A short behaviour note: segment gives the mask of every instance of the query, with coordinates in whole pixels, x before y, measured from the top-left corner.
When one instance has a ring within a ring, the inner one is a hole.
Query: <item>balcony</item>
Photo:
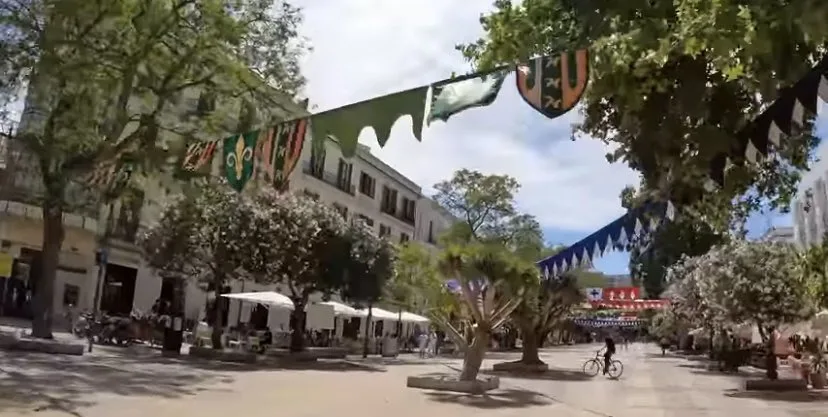
[[[307,175],[311,176],[335,188],[352,196],[356,196],[356,186],[351,184],[346,184],[341,182],[336,174],[328,171],[315,171],[310,163],[310,162],[305,161],[302,166],[302,172]]]

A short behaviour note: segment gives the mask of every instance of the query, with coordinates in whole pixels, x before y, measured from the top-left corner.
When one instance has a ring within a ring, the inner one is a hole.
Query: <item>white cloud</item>
[[[373,134],[365,130],[359,140],[371,146],[379,157],[426,189],[461,168],[477,169],[483,172],[513,175],[523,186],[517,198],[522,209],[537,216],[545,228],[589,232],[622,214],[618,194],[625,185],[637,183],[637,175],[624,166],[607,164],[604,156],[609,148],[595,140],[569,141],[569,126],[575,115],[549,121],[520,100],[511,77],[506,82],[497,101],[490,107],[470,110],[453,118],[446,124],[438,123],[427,128],[420,144],[412,137],[410,119],[404,118],[396,124],[386,148],[379,150]],[[491,0],[469,0],[455,2],[442,0],[295,0],[295,4],[305,7],[304,33],[315,47],[303,67],[309,82],[306,95],[322,110],[432,82],[446,77],[453,71],[462,73],[470,67],[454,49],[455,44],[476,39],[481,33],[478,16],[490,7]]]

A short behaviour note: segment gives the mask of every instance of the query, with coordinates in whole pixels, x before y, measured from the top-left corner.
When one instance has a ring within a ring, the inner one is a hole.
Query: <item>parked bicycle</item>
[[[604,359],[601,355],[601,350],[595,352],[597,353],[595,357],[586,361],[583,366],[583,372],[591,378],[604,371]],[[616,379],[622,375],[624,367],[621,361],[613,359],[610,363],[607,373],[611,378]]]

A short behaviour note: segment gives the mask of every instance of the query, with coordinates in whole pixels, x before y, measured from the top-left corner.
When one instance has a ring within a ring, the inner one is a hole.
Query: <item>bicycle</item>
[[[595,352],[597,353],[595,357],[586,361],[583,366],[583,373],[591,377],[597,376],[599,372],[602,372],[604,367],[604,359],[601,355],[601,350]],[[616,379],[622,375],[623,371],[623,363],[617,359],[613,359],[610,363],[610,366],[607,373],[611,378]]]

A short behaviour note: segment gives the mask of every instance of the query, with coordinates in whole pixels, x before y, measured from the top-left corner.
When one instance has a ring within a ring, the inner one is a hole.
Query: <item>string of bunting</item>
[[[452,78],[283,122],[271,128],[239,134],[213,141],[188,143],[179,165],[180,176],[223,175],[234,189],[240,192],[251,179],[256,178],[271,184],[280,191],[286,188],[288,178],[296,166],[309,135],[314,151],[324,152],[324,139],[331,138],[339,142],[344,158],[356,154],[359,133],[366,127],[373,128],[380,146],[385,146],[389,138],[391,129],[398,119],[407,115],[412,117],[413,136],[421,141],[423,128],[438,120],[446,122],[454,115],[469,109],[488,106],[496,99],[507,75],[515,71],[516,87],[523,100],[537,111],[549,118],[556,118],[574,108],[583,95],[588,82],[589,62],[587,49],[531,59],[525,63]],[[221,155],[220,163],[214,163],[220,151]]]
[[[633,327],[640,326],[644,322],[641,320],[628,320],[606,319],[573,319],[574,324],[585,327],[598,327],[596,328],[605,327]]]
[[[783,134],[789,136],[803,127],[806,113],[816,114],[818,110],[817,96],[824,102],[828,102],[828,54],[802,78],[792,86],[781,90],[778,98],[765,110],[737,134],[731,149],[715,156],[710,163],[710,176],[714,183],[720,186],[724,185],[725,175],[730,165],[741,165],[745,160],[754,163],[768,156],[772,145],[779,148]]]
[[[656,230],[663,219],[673,220],[675,213],[675,207],[669,202],[648,203],[629,211],[625,214],[590,235],[553,255],[537,262],[538,266],[546,279],[555,278],[571,270],[582,266],[591,265],[594,258],[602,255],[607,251],[628,242],[633,237]]]

